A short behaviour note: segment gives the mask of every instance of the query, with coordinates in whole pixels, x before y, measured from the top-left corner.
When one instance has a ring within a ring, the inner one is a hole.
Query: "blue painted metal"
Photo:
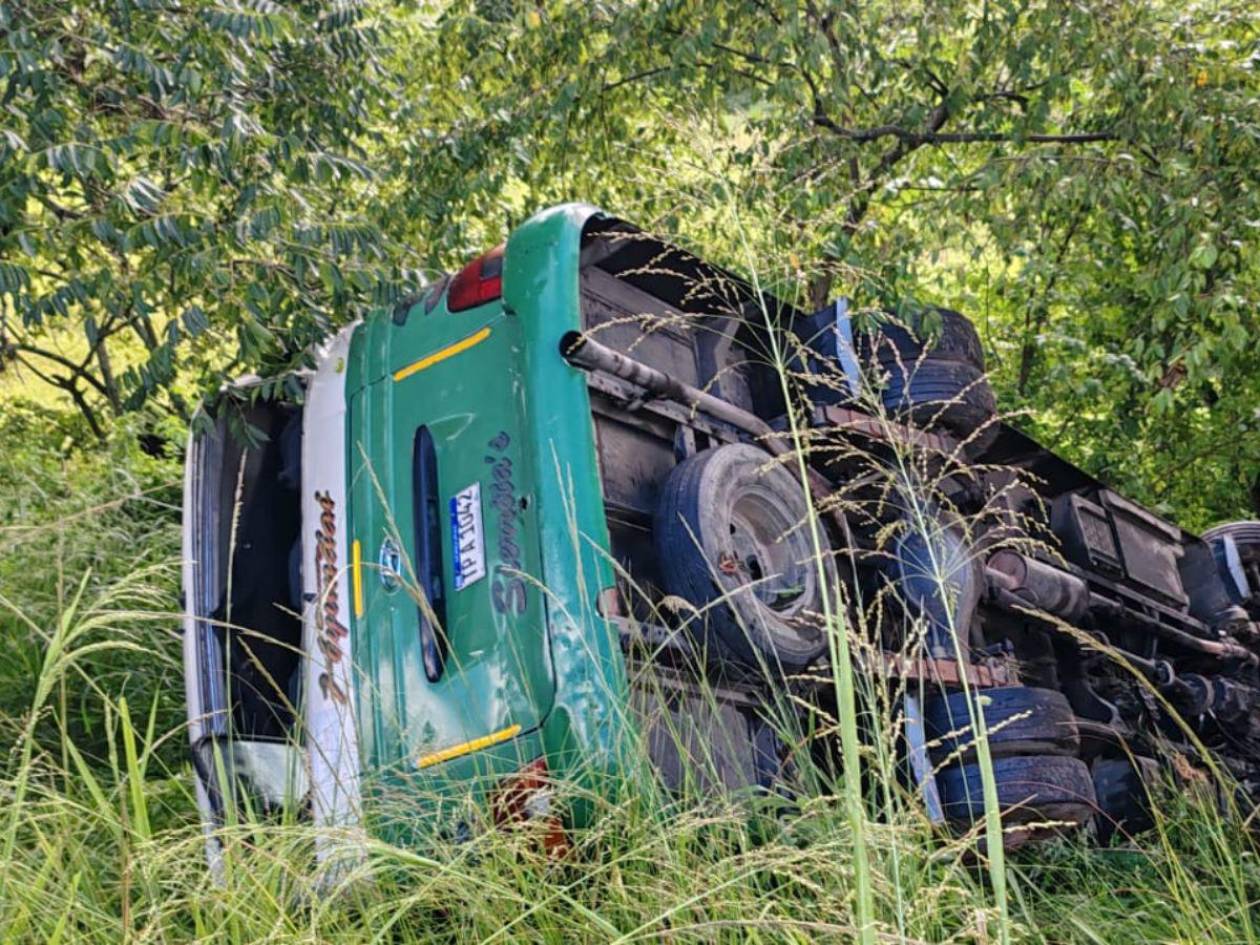
[[[1217,565],[1226,585],[1229,596],[1233,603],[1240,604],[1246,601],[1251,595],[1249,584],[1234,538],[1229,535],[1221,535],[1211,540],[1210,545]]]
[[[841,297],[833,303],[834,328],[837,341],[836,357],[846,377],[851,396],[858,396],[861,386],[861,370],[854,346],[852,319],[849,313],[849,301]]]
[[[982,591],[981,579],[971,548],[959,531],[948,526],[939,508],[930,507],[905,516],[903,528],[893,541],[889,569],[901,598],[917,610],[927,623],[926,642],[932,657],[953,658],[966,649],[966,638],[954,640],[955,631],[965,635]]]
[[[925,808],[931,822],[935,824],[943,824],[945,819],[933,768],[926,744],[926,731],[922,706],[918,696],[908,692],[903,697],[905,734],[911,771],[920,790]]]

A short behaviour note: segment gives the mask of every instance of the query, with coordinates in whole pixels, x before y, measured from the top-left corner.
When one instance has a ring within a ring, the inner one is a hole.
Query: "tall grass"
[[[801,797],[794,803],[713,797],[626,794],[604,808],[565,859],[547,858],[531,827],[478,831],[465,843],[420,851],[372,839],[356,874],[339,895],[317,887],[311,867],[314,838],[308,827],[243,811],[239,822],[219,832],[231,865],[216,884],[206,867],[188,767],[162,764],[164,739],[183,740],[183,731],[159,731],[153,711],[99,690],[90,698],[109,747],[102,758],[86,758],[70,737],[24,738],[8,753],[0,792],[6,800],[0,844],[0,940],[8,942],[406,942],[857,941],[864,921],[854,897],[856,868],[851,821],[838,796]],[[1002,931],[1016,942],[1248,942],[1248,912],[1260,891],[1260,865],[1246,826],[1220,811],[1208,795],[1160,790],[1157,827],[1136,843],[1101,852],[1072,837],[1018,852],[1007,862],[1012,903],[1005,918],[995,909],[987,873],[972,866],[973,842],[940,834],[907,804],[865,821],[875,940],[914,942],[993,942]],[[128,606],[154,589],[142,575],[70,598],[49,638],[48,657],[35,684],[40,697],[23,722],[25,732],[60,731],[60,705],[48,697],[92,655],[96,630],[153,616]],[[29,724],[47,715],[55,724],[47,730]]]

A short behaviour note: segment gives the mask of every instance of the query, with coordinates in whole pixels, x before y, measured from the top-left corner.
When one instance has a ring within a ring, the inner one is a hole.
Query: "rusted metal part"
[[[1061,569],[1012,550],[1004,549],[996,552],[990,557],[985,570],[986,576],[999,604],[1012,602],[1027,608],[1042,610],[1074,622],[1085,616],[1089,608],[1089,588],[1084,580]]]
[[[943,658],[908,658],[899,654],[885,653],[879,670],[891,678],[898,678],[947,686],[961,686],[965,678],[968,685],[980,688],[990,688],[1018,684],[1018,677],[1010,661],[998,659],[970,665],[963,664],[956,660]]]
[[[1014,552],[1002,551],[991,557],[985,571],[989,584],[990,600],[1004,609],[1032,616],[1039,610],[1074,622],[1089,613],[1122,616],[1145,626],[1174,645],[1218,658],[1253,665],[1260,663],[1260,657],[1246,647],[1231,639],[1206,639],[1171,625],[1168,618],[1199,627],[1204,625],[1185,614],[1173,612],[1150,601],[1143,607],[1129,605],[1124,598],[1114,599],[1090,589],[1088,582],[1066,572]],[[1108,590],[1123,591],[1116,585],[1103,582],[1092,575],[1090,581],[1106,586]]]
[[[1241,664],[1260,664],[1260,658],[1252,651],[1232,640],[1212,640],[1199,637],[1161,621],[1155,615],[1162,611],[1152,606],[1142,610],[1091,591],[1090,598],[1091,611],[1097,614],[1119,614],[1146,626],[1169,642],[1183,648],[1227,660],[1234,660]]]
[[[1002,658],[992,658],[977,664],[963,664],[956,660],[945,658],[915,658],[885,651],[874,659],[858,658],[858,671],[883,679],[912,681],[938,687],[960,688],[965,680],[968,686],[981,689],[1020,684],[1017,669],[1013,661]],[[795,677],[797,682],[812,690],[826,689],[834,683],[825,663]]]
[[[867,672],[889,679],[902,679],[948,687],[961,687],[965,678],[968,685],[979,688],[1019,685],[1018,672],[1013,661],[1006,658],[991,658],[976,664],[962,664],[958,660],[945,658],[910,658],[893,652],[884,652],[874,660],[860,659],[860,665]],[[666,652],[688,664],[698,657],[689,638],[679,631],[655,624],[645,624],[619,615],[611,619],[620,631],[623,649],[632,650],[636,645],[649,647],[658,661]],[[794,678],[808,688],[826,687],[833,683],[825,662]]]
[[[815,414],[821,422],[833,428],[883,442],[897,442],[928,451],[943,453],[951,452],[958,446],[957,441],[950,437],[892,421],[878,419],[860,411],[837,405],[820,405],[815,408]]]
[[[635,386],[619,378],[600,372],[590,372],[587,377],[591,390],[607,396],[592,398],[592,410],[597,414],[603,414],[628,423],[646,424],[655,421],[664,424],[684,425],[704,433],[711,439],[721,442],[737,442],[739,436],[727,425],[712,422],[707,416],[674,401],[659,397],[645,398]]]

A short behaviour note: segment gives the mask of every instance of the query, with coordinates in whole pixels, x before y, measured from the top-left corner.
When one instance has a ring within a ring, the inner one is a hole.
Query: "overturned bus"
[[[983,812],[973,732],[986,728],[998,798],[1011,819],[1090,824],[1103,835],[1142,826],[1145,779],[1166,743],[1193,755],[1204,745],[1245,791],[1260,791],[1260,523],[1234,523],[1194,536],[1125,498],[998,419],[975,330],[948,310],[855,325],[842,302],[816,313],[800,311],[680,249],[588,206],[566,205],[538,213],[456,275],[339,333],[316,351],[301,402],[256,402],[237,417],[255,436],[232,435],[226,410],[201,424],[188,449],[184,514],[184,646],[189,727],[199,803],[210,835],[241,795],[267,805],[298,803],[318,825],[356,830],[374,810],[391,810],[402,834],[456,837],[466,826],[458,805],[510,800],[511,815],[579,826],[592,815],[591,803],[549,804],[551,784],[578,781],[594,797],[625,779],[629,745],[646,744],[658,779],[670,790],[694,779],[716,789],[790,790],[793,753],[827,750],[791,739],[766,709],[784,691],[803,715],[836,711],[827,680],[838,634],[866,634],[852,652],[853,668],[901,693],[906,774],[935,820],[966,826]]]

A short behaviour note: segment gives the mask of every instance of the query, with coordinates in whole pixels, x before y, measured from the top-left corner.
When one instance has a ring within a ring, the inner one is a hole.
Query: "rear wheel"
[[[1022,686],[1013,686],[982,690],[972,694],[980,702],[992,757],[1018,755],[1055,755],[1074,756],[1079,752],[1080,740],[1075,716],[1065,696],[1058,691]],[[973,760],[976,737],[966,693],[957,692],[927,702],[924,713],[925,728],[935,762]]]
[[[934,309],[912,318],[905,325],[887,320],[857,338],[857,351],[885,377],[880,397],[886,409],[921,426],[944,430],[961,438],[970,439],[975,450],[985,448],[996,435],[996,401],[985,375],[983,349],[974,327],[962,314],[946,309]]]
[[[948,309],[939,308],[928,310],[917,316],[911,316],[904,324],[887,318],[880,322],[874,331],[859,334],[855,341],[858,353],[868,358],[882,361],[915,360],[927,350],[927,357],[966,364],[982,372],[985,366],[981,341],[972,323],[960,313]]]
[[[1231,539],[1237,551],[1240,564],[1254,581],[1254,575],[1260,575],[1260,521],[1239,521],[1214,526],[1203,533],[1203,539],[1210,543],[1223,539]],[[1254,594],[1260,589],[1252,588]]]
[[[1216,525],[1204,532],[1202,537],[1208,541],[1221,537],[1231,537],[1240,548],[1244,546],[1253,546],[1260,549],[1260,521],[1238,521]]]
[[[882,403],[891,413],[908,418],[918,425],[933,429],[942,429],[961,437],[967,437],[991,421],[996,413],[996,399],[982,372],[968,365],[948,361],[926,358],[921,361],[880,364],[887,376],[881,394]]]
[[[699,608],[704,642],[715,644],[722,654],[750,666],[764,662],[791,670],[803,668],[827,648],[821,619],[824,580],[835,586],[829,543],[820,522],[810,532],[810,511],[800,480],[766,452],[749,444],[731,444],[700,452],[676,466],[665,484],[654,522],[654,538],[665,590]]]
[[[1089,768],[1078,758],[1038,755],[997,758],[992,761],[998,806],[1008,824],[1025,824],[1042,821],[1052,821],[1078,825],[1086,823],[1095,813],[1097,806],[1094,785]],[[956,824],[966,825],[984,819],[985,807],[980,765],[973,763],[947,767],[935,776],[946,819]]]

